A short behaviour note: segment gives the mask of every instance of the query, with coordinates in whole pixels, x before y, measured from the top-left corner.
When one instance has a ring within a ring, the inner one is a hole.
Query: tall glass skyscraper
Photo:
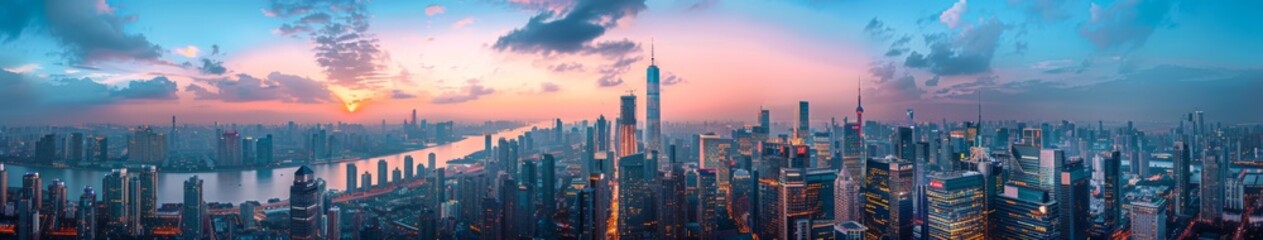
[[[659,69],[656,64],[651,45],[651,64],[647,70],[647,83],[646,130],[646,152],[655,151],[661,151],[662,138],[661,140],[661,130],[660,103],[660,78]]]
[[[306,166],[302,166],[295,173],[293,184],[290,189],[290,231],[290,239],[319,239],[320,227],[319,223],[320,215],[324,212],[320,208],[320,194],[317,182],[312,169]]]
[[[638,152],[636,128],[636,109],[635,105],[636,99],[636,95],[630,94],[621,97],[620,112],[617,128],[617,141],[616,145],[617,157],[624,157]]]
[[[984,214],[986,197],[984,193],[984,186],[985,182],[982,174],[971,171],[956,171],[954,172],[940,172],[929,176],[929,185],[927,189],[928,209],[929,216],[926,220],[926,226],[928,230],[928,239],[944,240],[965,239],[985,239],[986,218]]]

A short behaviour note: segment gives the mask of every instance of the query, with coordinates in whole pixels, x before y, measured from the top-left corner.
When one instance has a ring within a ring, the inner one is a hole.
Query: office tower
[[[358,174],[358,169],[354,163],[346,163],[346,184],[345,189],[349,192],[357,190],[358,184],[357,180]]]
[[[1080,158],[1076,157],[1064,165],[1059,178],[1059,187],[1057,191],[1059,205],[1061,206],[1060,212],[1061,228],[1061,236],[1066,239],[1075,240],[1084,240],[1088,239],[1088,231],[1091,217],[1089,216],[1090,208],[1091,191],[1090,180],[1091,174],[1084,161]]]
[[[556,207],[556,183],[558,180],[556,176],[556,160],[552,154],[543,154],[543,160],[541,174],[541,200],[543,206],[541,210],[542,226],[539,230],[539,237],[546,238],[556,238],[554,231],[553,217]]]
[[[408,179],[412,178],[414,174],[415,165],[414,164],[414,160],[412,156],[410,155],[406,155],[404,159],[403,176],[403,178]]]
[[[438,168],[436,164],[436,159],[437,157],[435,153],[432,152],[427,155],[427,166],[429,170],[428,172],[427,170],[427,175],[431,172]]]
[[[758,188],[754,197],[755,207],[751,218],[756,222],[751,224],[759,239],[771,239],[781,237],[780,229],[781,223],[777,217],[780,207],[780,169],[785,166],[789,160],[790,151],[788,145],[775,143],[762,143],[762,160],[754,173],[758,182]]]
[[[372,184],[372,174],[367,171],[366,171],[361,175],[360,179],[361,185],[360,189],[366,191],[371,189],[373,185]],[[379,185],[381,184],[380,182]]]
[[[1224,201],[1223,192],[1226,167],[1222,155],[1223,149],[1212,142],[1206,151],[1203,152],[1203,159],[1200,190],[1200,221],[1209,222],[1216,222],[1221,217]]]
[[[685,179],[684,170],[682,164],[678,164],[672,163],[660,180],[659,195],[658,214],[659,232],[659,239],[678,239],[684,237],[684,230],[687,219],[686,206]],[[674,151],[675,145],[672,144],[669,151]],[[751,179],[752,184],[755,179]]]
[[[858,180],[863,179],[866,159],[865,148],[862,137],[860,136],[861,128],[860,123],[845,123],[843,130],[843,164],[849,175]]]
[[[1175,216],[1188,216],[1193,214],[1185,210],[1190,200],[1190,174],[1189,170],[1191,162],[1189,148],[1185,142],[1181,141],[1174,142],[1173,165],[1173,176],[1175,185],[1173,191],[1173,207]]]
[[[53,162],[55,161],[60,162],[60,159],[58,159],[56,152],[57,151],[56,146],[57,143],[55,134],[47,134],[36,141],[34,148],[34,154],[33,159],[40,162]]]
[[[291,239],[320,239],[319,232],[320,228],[319,221],[319,217],[323,212],[320,207],[319,192],[318,186],[312,169],[304,165],[296,171],[293,183],[290,188],[289,233]]]
[[[241,155],[242,166],[249,166],[257,164],[257,153],[256,149],[257,145],[257,140],[252,137],[246,137],[242,138],[241,143]]]
[[[739,168],[734,170],[731,181],[731,188],[727,196],[729,208],[732,213],[731,215],[739,226],[750,226],[750,223],[746,216],[750,216],[752,209],[753,198],[756,187],[755,179],[749,170]],[[671,193],[663,191],[662,194],[669,194]]]
[[[724,197],[722,194],[717,182],[717,172],[713,169],[698,169],[696,176],[698,199],[697,209],[698,223],[701,229],[700,234],[703,239],[713,239],[719,226],[719,221],[726,216],[724,209]]]
[[[767,109],[760,109],[758,116],[759,125],[755,132],[755,133],[759,133],[766,136],[770,133],[771,124],[770,126],[770,111]]]
[[[256,217],[259,207],[262,205],[256,201],[248,201],[239,205],[239,216],[241,220],[241,224],[245,230],[256,230],[258,229]]]
[[[1012,182],[1005,186],[1005,190],[994,202],[996,214],[994,232],[994,237],[998,239],[1060,239],[1060,233],[1058,229],[1059,221],[1057,217],[1059,213],[1059,204],[1047,190],[1017,185]]]
[[[86,151],[85,146],[85,137],[83,133],[72,133],[68,143],[67,159],[69,159],[71,164],[81,164],[85,160],[84,155]],[[173,127],[172,133],[174,133],[174,129]]]
[[[132,162],[154,164],[159,164],[166,160],[167,154],[167,141],[165,135],[154,132],[151,127],[146,126],[134,130],[128,144],[128,152],[129,158]]]
[[[618,121],[617,136],[618,140],[616,149],[617,153],[616,157],[624,157],[635,153],[639,151],[638,149],[636,133],[636,96],[632,94],[621,96],[620,114]]]
[[[391,178],[393,183],[398,184],[402,182],[403,175],[401,170],[399,168],[395,168],[392,172],[392,178]]]
[[[805,236],[808,239],[822,239],[822,233],[816,233],[810,229],[818,223],[827,223],[824,233],[832,233],[834,186],[836,173],[828,168],[782,168],[779,181],[781,186],[779,199],[781,207],[776,216],[781,224],[779,239],[799,239]]]
[[[93,139],[93,147],[91,151],[92,153],[91,155],[95,161],[100,162],[105,162],[109,159],[108,150],[108,138],[103,136],[98,136]]]
[[[647,96],[646,111],[646,152],[655,151],[662,151],[661,146],[663,142],[661,132],[660,100],[659,69],[656,64],[651,45],[651,64],[647,69],[647,83],[646,92]]]
[[[0,163],[0,205],[7,204],[9,199],[8,192],[8,176],[6,166],[2,163]]]
[[[570,230],[569,234],[576,239],[596,239],[593,235],[595,222],[594,213],[593,193],[594,189],[586,184],[582,189],[578,191],[572,205],[574,209],[571,222],[573,226]],[[490,239],[485,237],[483,239]],[[486,199],[486,201],[491,199]]]
[[[155,165],[145,165],[140,167],[140,172],[137,177],[140,184],[137,190],[140,196],[137,200],[139,201],[141,219],[153,219],[157,217],[157,210],[159,206],[157,189],[158,187],[158,171]]]
[[[794,137],[800,141],[800,144],[807,144],[808,139],[811,134],[810,126],[809,109],[809,103],[806,101],[800,101],[798,104],[798,116],[797,121],[795,126]]]
[[[1117,224],[1121,223],[1122,218],[1121,213],[1123,196],[1121,190],[1124,184],[1121,178],[1121,154],[1118,150],[1108,153],[1102,153],[1099,157],[1103,158],[1102,162],[1103,180],[1101,184],[1103,207],[1102,216],[1104,229],[1094,229],[1095,235],[1092,239],[1102,239],[1112,236]]]
[[[835,224],[841,224],[848,221],[857,221],[862,220],[860,211],[862,208],[860,200],[861,195],[860,188],[860,184],[859,180],[850,175],[849,171],[844,169],[837,172],[837,177],[834,184],[834,216]]]
[[[273,138],[271,134],[267,134],[266,136],[262,138],[256,139],[255,158],[255,163],[262,166],[269,165],[274,163],[274,149]]]
[[[38,211],[42,209],[43,197],[42,182],[38,172],[27,172],[23,177],[23,183],[21,191],[21,199],[29,199],[31,206],[30,206],[33,211]]]
[[[50,229],[58,229],[62,224],[61,217],[68,211],[67,207],[69,203],[68,194],[65,182],[63,182],[58,179],[54,179],[48,187],[48,197],[50,205],[49,209],[44,212],[51,216],[52,222]]]
[[[330,206],[326,212],[325,211],[325,216],[327,216],[326,226],[327,232],[327,239],[342,239],[341,228],[341,210],[336,206]]]
[[[727,189],[730,167],[732,151],[732,139],[722,138],[712,133],[698,135],[699,142],[697,146],[700,148],[698,157],[699,161],[698,168],[712,169],[716,171],[719,176],[723,176],[718,180],[721,188]]]
[[[40,213],[38,209],[34,207],[34,200],[29,196],[23,196],[17,203],[18,222],[16,227],[17,239],[22,240],[32,240],[43,239],[39,236],[42,232],[40,226]]]
[[[965,239],[984,239],[986,230],[985,206],[981,202],[987,201],[984,191],[985,182],[982,174],[971,171],[953,171],[951,172],[937,172],[929,176],[929,185],[926,192],[928,205],[928,216],[924,227],[928,228],[928,239],[944,240]]]
[[[90,240],[95,239],[97,229],[96,218],[96,192],[90,187],[85,187],[80,197],[78,205],[79,207],[76,212],[77,227],[76,231],[78,239],[85,240]]]
[[[103,178],[102,186],[105,188],[104,199],[106,206],[106,210],[105,214],[108,220],[104,224],[111,225],[123,225],[127,218],[127,207],[131,199],[128,198],[129,194],[128,183],[129,176],[127,174],[126,169],[115,169]]]
[[[605,119],[604,115],[599,115],[597,120],[595,121],[594,128],[596,132],[595,136],[596,148],[596,152],[605,152],[610,150],[610,130],[609,121]]]
[[[203,180],[194,175],[184,182],[184,191],[183,206],[181,220],[181,230],[182,234],[181,239],[192,240],[196,240],[203,239],[203,228],[206,211],[205,202],[203,196]]]
[[[377,181],[379,186],[385,186],[389,182],[388,177],[389,179],[389,172],[387,163],[384,159],[380,159],[377,163],[377,171],[378,179]]]
[[[913,230],[911,193],[913,188],[914,167],[912,163],[891,157],[870,159],[866,165],[866,175],[864,179],[864,214],[862,224],[869,229],[865,234],[867,239],[889,238],[896,239],[911,239]]]
[[[649,155],[642,153],[638,153],[619,158],[619,182],[618,193],[619,205],[617,209],[618,213],[618,235],[620,239],[641,239],[652,238],[657,230],[654,201],[657,189],[653,186],[656,171],[647,164]]]
[[[1129,203],[1130,207],[1131,223],[1131,239],[1168,239],[1167,222],[1167,206],[1166,201],[1163,197],[1148,196],[1144,196]]]
[[[242,165],[242,159],[241,138],[240,134],[235,131],[228,131],[219,136],[218,135],[217,148],[217,162],[219,166],[233,167]]]

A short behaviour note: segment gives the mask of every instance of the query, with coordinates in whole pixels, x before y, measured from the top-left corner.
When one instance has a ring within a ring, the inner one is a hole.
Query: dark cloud
[[[71,65],[90,64],[102,61],[120,60],[127,61],[157,61],[161,56],[162,48],[151,42],[142,34],[129,34],[124,31],[125,25],[134,21],[135,16],[120,16],[113,14],[112,10],[104,11],[97,6],[98,2],[90,0],[67,0],[63,1],[46,1],[44,9],[36,11],[45,15],[36,19],[43,20],[48,31],[65,50],[62,55]]]
[[[476,79],[471,79],[467,81],[467,85],[463,87],[458,91],[448,91],[432,99],[431,103],[436,104],[453,104],[466,102],[476,100],[483,96],[493,94],[495,89],[484,86]]]
[[[109,96],[122,99],[140,99],[163,100],[173,100],[178,99],[176,93],[178,90],[176,83],[163,76],[147,80],[137,80],[129,82],[127,87],[111,91]]]
[[[892,27],[886,26],[884,22],[876,18],[872,18],[866,25],[864,29],[864,32],[875,38],[884,39],[890,38],[895,30]]]
[[[545,82],[546,83],[541,83],[541,92],[547,93],[560,91],[560,87],[556,84],[555,83]]]
[[[223,66],[223,62],[221,61],[212,60],[207,58],[201,58],[202,65],[198,69],[200,73],[205,74],[222,75],[228,70]]]
[[[416,98],[416,95],[414,94],[409,93],[402,90],[401,90],[396,89],[391,91],[391,98],[394,99],[409,99]]]
[[[599,73],[602,75],[598,80],[598,86],[605,87],[610,87],[619,85],[623,83],[623,80],[620,76],[630,70],[631,64],[641,61],[643,57],[638,56],[634,57],[626,57],[620,58],[608,65],[603,66],[599,69]]]
[[[1090,19],[1080,25],[1079,34],[1091,42],[1099,49],[1106,50],[1122,48],[1132,49],[1143,45],[1156,29],[1170,22],[1169,16],[1173,5],[1170,0],[1138,0],[1134,1],[1119,1],[1105,7],[1092,2],[1090,10]]]
[[[323,70],[330,84],[355,89],[378,90],[388,81],[381,73],[389,57],[379,44],[379,40],[369,32],[369,14],[366,7],[367,1],[329,0],[292,1],[281,0],[270,0],[268,8],[263,9],[264,15],[293,20],[280,26],[277,32],[284,35],[307,32],[314,43],[315,61]]]
[[[661,84],[664,86],[670,86],[685,83],[686,81],[683,77],[679,77],[679,76],[671,72],[667,72],[666,76],[663,80],[662,78]]]
[[[1045,68],[1042,72],[1046,74],[1060,74],[1071,73],[1080,74],[1085,72],[1089,69],[1091,65],[1091,61],[1086,59],[1077,64],[1069,64],[1053,66],[1049,66]]]
[[[930,52],[924,55],[914,51],[905,59],[904,66],[912,68],[924,68],[937,75],[949,76],[958,75],[976,74],[991,71],[991,61],[998,46],[1001,34],[1005,31],[1006,26],[997,20],[992,19],[962,31],[952,39],[947,39],[933,35],[926,35],[927,41],[930,45]]]
[[[925,86],[929,87],[933,87],[937,86],[940,80],[940,76],[937,76],[937,75],[933,77],[925,82]]]
[[[909,49],[903,48],[893,48],[889,50],[884,54],[884,55],[888,57],[893,57],[902,55],[905,52],[909,51]]]
[[[497,50],[524,53],[535,53],[548,55],[556,53],[578,53],[582,51],[595,51],[603,46],[592,46],[592,42],[598,37],[602,36],[608,29],[616,26],[617,22],[625,17],[634,17],[646,8],[644,0],[580,0],[570,10],[559,16],[552,11],[544,11],[531,18],[525,26],[514,30],[505,35],[500,37],[492,47]]]
[[[220,54],[220,47],[216,44],[214,44],[210,47],[212,47],[212,51],[211,56],[218,55]]]
[[[709,9],[715,7],[720,2],[717,0],[698,0],[690,5],[685,11],[687,12],[703,10]]]
[[[889,80],[894,78],[896,73],[897,69],[894,62],[875,62],[871,64],[869,71],[873,76],[878,78],[880,82],[885,82]]]
[[[261,79],[245,74],[238,74],[235,79],[228,78],[210,79],[201,79],[200,81],[212,86],[217,90],[213,90],[194,84],[186,86],[185,91],[194,93],[198,100],[217,100],[230,102],[278,101],[296,103],[321,103],[334,102],[332,94],[325,85],[314,80],[298,76],[283,74],[274,71],[268,75],[266,79]]]
[[[1009,4],[1022,10],[1030,21],[1038,23],[1054,23],[1064,21],[1070,18],[1071,15],[1066,6],[1069,0],[1008,0]]]
[[[0,1],[0,40],[9,41],[17,38],[27,28],[33,24],[38,14],[42,13],[41,8],[44,1],[32,0],[9,0],[5,1]]]
[[[580,71],[584,71],[585,69],[584,65],[580,63],[576,62],[569,63],[562,63],[548,66],[548,70],[555,72],[565,72]]]

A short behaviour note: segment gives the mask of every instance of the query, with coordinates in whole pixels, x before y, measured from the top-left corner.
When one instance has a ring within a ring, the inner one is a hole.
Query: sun
[[[344,110],[348,113],[354,113],[361,109],[371,98],[372,94],[371,91],[356,90],[338,87],[331,87],[330,89],[342,104]]]

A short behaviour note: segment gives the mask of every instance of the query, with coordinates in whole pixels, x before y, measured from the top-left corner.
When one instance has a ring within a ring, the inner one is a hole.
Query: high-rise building
[[[312,169],[304,165],[295,172],[295,177],[290,189],[290,199],[289,197],[290,208],[289,212],[290,218],[289,231],[290,239],[320,239],[320,230],[319,219],[323,212],[320,207],[320,194],[316,180]],[[380,174],[386,171],[379,171]]]
[[[809,108],[809,103],[806,101],[799,101],[798,106],[798,112],[797,121],[795,126],[794,137],[800,141],[800,144],[808,144],[807,142],[811,135],[810,125]]]
[[[1223,182],[1227,171],[1223,157],[1223,149],[1212,142],[1210,147],[1203,152],[1203,157],[1200,191],[1200,221],[1211,222],[1216,222],[1220,217],[1222,213],[1224,201],[1224,186]]]
[[[777,239],[822,239],[825,233],[832,234],[833,206],[834,183],[837,176],[835,172],[828,168],[782,168],[779,181],[781,186],[779,199],[781,208],[776,215],[781,224],[780,228],[781,236]],[[824,232],[812,231],[817,222],[822,223],[829,223]]]
[[[367,171],[366,171],[361,175],[360,179],[361,185],[360,189],[364,191],[370,190],[372,187],[372,174]]]
[[[834,239],[841,240],[864,240],[864,235],[868,229],[858,222],[854,221],[843,221],[835,225],[834,230]]]
[[[376,174],[378,175],[378,180],[377,178],[378,185],[382,186],[386,186],[389,181],[389,174],[388,165],[385,159],[380,159],[377,163],[377,170]]]
[[[415,165],[414,164],[414,160],[412,156],[410,155],[406,155],[404,159],[403,176],[403,178],[408,179],[412,178],[414,174]]]
[[[432,152],[427,155],[427,166],[429,170],[426,174],[427,175],[431,172],[438,168],[436,164],[436,159],[437,157],[435,153]]]
[[[1190,174],[1189,170],[1191,162],[1189,148],[1185,142],[1181,141],[1177,141],[1174,145],[1173,168],[1174,173],[1173,176],[1175,185],[1173,191],[1173,203],[1174,214],[1178,216],[1187,216],[1192,214],[1185,209],[1190,199]]]
[[[20,190],[21,195],[20,199],[29,199],[31,204],[30,208],[34,211],[38,211],[42,209],[43,198],[42,181],[38,172],[27,172],[23,177],[23,182],[21,192]]]
[[[698,221],[700,228],[700,234],[703,240],[715,238],[718,229],[720,220],[727,216],[724,210],[724,197],[722,194],[717,181],[717,172],[713,169],[706,169],[697,169],[696,190],[698,194],[697,209],[696,208]]]
[[[862,223],[867,229],[864,239],[911,239],[913,235],[912,191],[914,182],[914,165],[909,162],[891,157],[885,158],[871,158],[866,165],[866,174],[864,180],[864,214]]]
[[[98,162],[106,162],[109,158],[108,150],[109,146],[108,138],[104,136],[98,136],[92,139],[93,147],[91,151],[91,155],[93,159]]]
[[[273,139],[272,134],[268,134],[262,138],[256,139],[255,158],[255,164],[262,166],[273,164],[275,161],[275,157]]]
[[[616,149],[617,153],[616,157],[623,157],[639,152],[637,142],[638,138],[636,132],[636,96],[632,94],[621,96],[620,115],[618,120],[617,137],[618,140]]]
[[[134,129],[128,143],[128,151],[129,159],[133,162],[151,164],[160,164],[165,161],[168,153],[166,135],[154,132],[150,126]]]
[[[861,196],[860,188],[861,182],[850,175],[849,171],[844,169],[837,172],[837,177],[834,186],[834,216],[835,224],[841,224],[848,221],[857,221],[861,220],[861,212],[862,208],[860,200]]]
[[[660,99],[659,69],[657,65],[651,48],[651,64],[647,69],[647,83],[646,92],[647,96],[646,111],[646,137],[645,142],[646,148],[645,152],[656,151],[662,151],[661,145],[663,144],[662,136],[661,132]]]
[[[541,212],[542,223],[537,235],[542,238],[548,239],[557,238],[555,232],[553,218],[555,212],[557,195],[556,194],[557,189],[556,184],[558,180],[556,176],[556,160],[552,154],[543,154],[541,170],[541,201],[542,205]]]
[[[657,229],[654,199],[658,189],[653,185],[656,172],[649,163],[651,155],[639,153],[619,158],[619,182],[618,193],[619,205],[617,209],[618,213],[618,234],[620,239],[642,239],[653,238]],[[545,181],[550,180],[545,177]]]
[[[759,125],[755,132],[755,133],[759,133],[766,136],[770,133],[771,124],[770,126],[770,111],[767,109],[760,109],[758,116]]]
[[[341,228],[341,210],[336,206],[330,206],[325,214],[327,217],[326,223],[327,235],[327,239],[342,239]]]
[[[1161,197],[1148,196],[1144,196],[1129,203],[1131,216],[1131,235],[1132,239],[1168,239],[1167,224],[1167,207],[1165,199]]]
[[[76,231],[78,239],[88,240],[95,239],[97,229],[96,218],[97,207],[96,206],[96,193],[90,186],[85,188],[80,196],[76,213],[77,227]]]
[[[1089,216],[1090,210],[1091,189],[1090,182],[1091,173],[1082,159],[1076,157],[1064,165],[1059,178],[1059,187],[1057,191],[1059,206],[1060,204],[1061,235],[1064,239],[1075,240],[1087,240],[1088,236],[1091,216]]]
[[[993,201],[995,209],[994,238],[999,239],[1060,239],[1059,223],[1059,204],[1047,190],[1019,185],[1011,182],[1005,186],[1004,192]]]
[[[241,158],[243,166],[252,166],[258,163],[256,157],[257,159],[257,140],[252,137],[248,136],[241,139]]]
[[[347,163],[346,168],[346,184],[345,188],[348,192],[352,191],[356,191],[359,185],[357,181],[358,179],[358,169],[354,163]]]
[[[853,178],[860,180],[864,179],[864,174],[866,158],[866,150],[861,135],[860,123],[845,123],[843,130],[843,168],[848,171],[848,174]]]
[[[18,222],[16,228],[17,239],[22,240],[33,240],[42,239],[41,236],[42,231],[40,227],[40,211],[34,207],[34,200],[28,196],[23,196],[17,203]]]
[[[395,168],[392,172],[391,176],[393,177],[391,178],[393,183],[398,184],[402,182],[403,178],[403,174],[400,168]]]
[[[926,192],[928,205],[928,216],[924,227],[928,228],[928,239],[943,240],[968,239],[985,239],[986,225],[985,206],[981,202],[987,201],[984,191],[985,182],[982,174],[971,171],[953,171],[951,172],[938,172],[929,176],[929,185]]]
[[[719,176],[726,176],[718,179],[718,183],[721,188],[727,189],[730,166],[733,149],[732,148],[732,139],[723,138],[712,133],[698,135],[699,143],[698,142],[699,152],[699,161],[698,168],[712,169],[716,171]]]
[[[204,222],[206,211],[205,202],[203,196],[203,180],[194,175],[184,182],[184,191],[183,206],[181,218],[181,239],[192,240],[203,239]]]
[[[1121,153],[1117,151],[1106,153],[1102,153],[1098,157],[1102,158],[1102,164],[1103,180],[1101,184],[1103,203],[1101,217],[1103,221],[1102,228],[1094,229],[1094,234],[1093,239],[1103,239],[1111,237],[1117,228],[1116,226],[1122,222],[1121,210],[1122,208],[1122,194],[1123,182],[1121,178]]]
[[[228,131],[219,136],[218,135],[217,148],[217,162],[219,166],[233,167],[242,165],[242,159],[241,138],[240,134],[235,131]]]
[[[65,224],[62,220],[62,217],[67,213],[69,201],[68,194],[65,182],[55,178],[48,187],[49,208],[45,212],[50,215],[52,220],[51,222],[50,229],[57,229],[61,227]]]
[[[0,186],[3,186],[4,191],[0,191],[0,203],[7,204],[9,199],[8,192],[8,173],[6,167],[3,163],[0,163]]]
[[[129,197],[128,180],[130,176],[127,175],[126,169],[115,169],[104,177],[102,185],[105,190],[104,195],[104,199],[106,207],[105,215],[107,216],[106,226],[121,226],[127,220],[127,207],[130,201]]]
[[[140,167],[140,172],[137,177],[140,184],[138,189],[135,191],[139,191],[139,198],[140,214],[141,219],[153,219],[157,217],[157,210],[159,206],[158,199],[158,171],[155,165],[145,165]]]

